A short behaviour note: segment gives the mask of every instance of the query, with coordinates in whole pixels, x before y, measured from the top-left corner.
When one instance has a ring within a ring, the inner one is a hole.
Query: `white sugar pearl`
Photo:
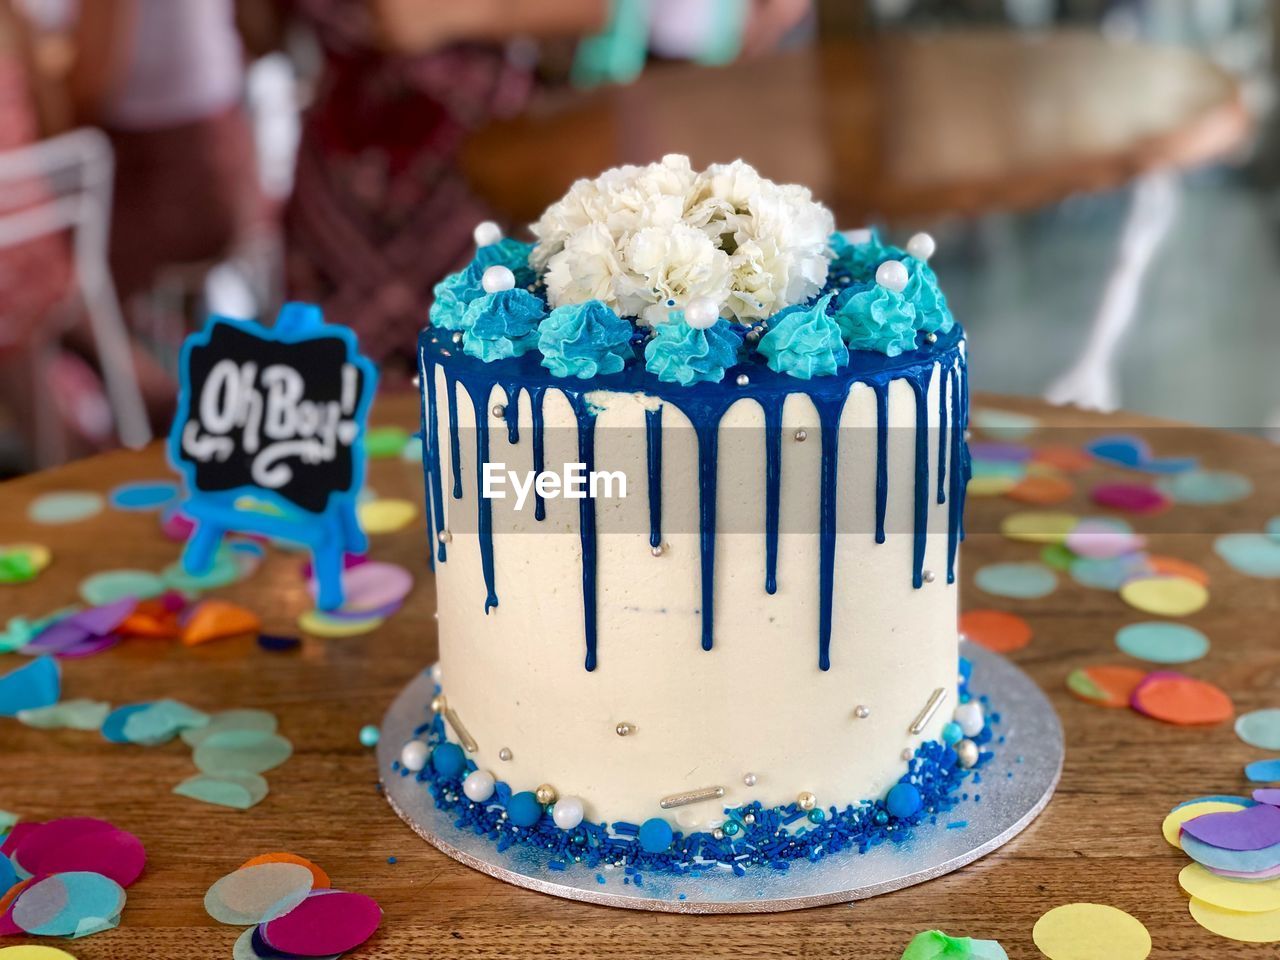
[[[966,737],[974,737],[981,733],[984,726],[984,719],[982,707],[977,701],[972,700],[956,707],[953,718],[960,727]]]
[[[901,293],[909,281],[909,274],[905,264],[897,260],[888,260],[881,264],[877,269],[875,276],[876,283],[885,288]]]
[[[414,740],[409,742],[403,747],[400,758],[401,765],[411,772],[417,773],[425,767],[429,754],[427,744],[419,740]]]
[[[495,293],[500,291],[513,289],[515,285],[514,273],[507,267],[500,265],[495,265],[486,269],[482,277],[482,287],[488,293]]]
[[[845,231],[843,235],[850,244],[857,245],[863,245],[871,242],[873,238],[873,233],[871,228],[859,228]]]
[[[501,228],[496,222],[487,220],[481,222],[474,228],[473,235],[477,248],[496,244],[504,238]]]
[[[584,818],[584,809],[583,802],[578,796],[566,796],[558,799],[552,807],[552,818],[557,827],[563,830],[571,830],[578,826]]]
[[[475,802],[483,802],[488,800],[493,794],[495,790],[495,777],[488,771],[478,769],[469,773],[462,783],[463,791],[468,798]]]
[[[692,830],[702,825],[702,814],[696,810],[691,808],[683,808],[676,813],[674,818],[678,826],[683,830]]]
[[[685,320],[692,327],[696,329],[707,329],[714,325],[719,317],[719,307],[713,300],[707,297],[698,297],[689,301],[684,310]]]
[[[932,235],[926,232],[920,232],[911,236],[908,241],[906,247],[908,254],[917,259],[924,261],[929,260],[936,250],[936,242]]]

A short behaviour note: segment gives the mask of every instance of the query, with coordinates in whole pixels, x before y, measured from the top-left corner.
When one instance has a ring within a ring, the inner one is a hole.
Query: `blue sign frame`
[[[364,446],[368,417],[379,373],[370,360],[359,353],[357,338],[351,329],[325,323],[319,306],[290,302],[281,309],[275,325],[269,328],[253,321],[211,315],[203,329],[189,336],[182,346],[177,410],[167,442],[168,461],[184,477],[188,494],[180,509],[196,524],[181,557],[182,568],[196,577],[210,570],[223,537],[230,532],[252,533],[306,547],[312,554],[314,576],[318,585],[317,607],[322,610],[338,609],[343,603],[342,575],[345,553],[365,553],[369,544],[357,517],[357,499],[364,482],[367,459]],[[349,444],[351,463],[350,484],[330,492],[319,512],[305,509],[273,489],[247,482],[232,489],[200,490],[197,465],[184,451],[183,436],[195,402],[191,380],[191,355],[197,348],[208,347],[216,329],[225,324],[264,342],[291,345],[332,337],[343,342],[347,362],[359,370],[362,379],[352,418],[356,431]]]

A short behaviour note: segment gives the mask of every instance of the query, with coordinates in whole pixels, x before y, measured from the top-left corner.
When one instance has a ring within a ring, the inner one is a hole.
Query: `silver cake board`
[[[644,872],[643,885],[625,884],[623,869],[571,864],[562,872],[550,869],[551,852],[517,845],[499,853],[493,841],[454,826],[455,815],[438,810],[425,785],[390,769],[413,730],[425,721],[434,686],[428,673],[419,674],[400,694],[384,716],[377,756],[384,792],[393,809],[420,836],[457,861],[497,879],[553,896],[622,908],[692,914],[777,912],[863,899],[931,880],[960,868],[1008,843],[1030,824],[1050,800],[1060,777],[1064,753],[1063,731],[1051,704],[1035,683],[1007,659],[972,644],[962,644],[961,652],[974,666],[969,689],[989,697],[990,709],[1000,714],[993,757],[981,767],[981,783],[965,782],[961,789],[970,798],[914,830],[914,837],[901,844],[884,843],[862,854],[853,849],[815,861],[797,861],[785,872],[752,866],[741,878],[719,868],[683,877]]]

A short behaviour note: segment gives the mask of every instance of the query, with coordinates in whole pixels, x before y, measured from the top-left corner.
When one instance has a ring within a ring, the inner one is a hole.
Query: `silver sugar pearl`
[[[713,838],[717,840],[723,840],[725,835],[723,830],[717,826],[712,832]]]
[[[511,749],[504,747],[499,750],[498,756],[499,760],[505,762],[512,760],[513,755]]]
[[[655,546],[651,546],[651,554],[655,557],[660,557],[665,553],[666,547],[666,543],[661,543]]]
[[[870,708],[864,705],[857,705],[854,709],[854,716],[859,719],[867,719],[870,715]]]
[[[446,529],[438,532],[437,539],[442,543],[448,543],[452,541],[452,533]]]
[[[914,757],[914,753],[909,747],[902,750],[900,756],[903,761],[909,762]]]
[[[794,435],[795,442],[804,442],[807,438],[807,431],[803,429],[797,429]]]
[[[412,385],[417,389],[420,385],[420,377],[416,374],[412,379]]]
[[[797,795],[796,802],[797,806],[802,810],[807,811],[813,810],[816,806],[817,802],[815,794],[809,791],[803,791]]]
[[[493,417],[498,418],[503,418],[506,413],[506,409],[504,405],[500,404],[495,404],[491,410]]]
[[[736,383],[740,388],[748,385],[750,381],[748,375],[744,373],[745,374],[739,374],[736,379]]]
[[[757,781],[757,775],[752,772],[744,773],[742,780],[745,786],[752,787],[756,785]]]
[[[925,334],[925,338],[924,338],[926,342],[932,344],[937,341],[937,337],[936,333],[929,332]]]
[[[979,757],[979,750],[976,744],[970,739],[963,739],[956,743],[954,748],[958,758],[959,765],[963,768],[967,769],[971,768],[977,764]]]
[[[754,825],[756,821],[756,816],[752,813],[745,813],[742,818],[744,823],[749,826]]]
[[[760,334],[757,330],[753,329],[746,334],[745,339],[748,343],[756,343],[760,338]]]
[[[922,580],[926,583],[932,583],[936,581],[936,576],[932,570],[924,570],[922,573]]]
[[[615,728],[615,733],[620,737],[627,737],[634,733],[636,728],[633,724],[626,722],[619,722]]]
[[[459,344],[463,342],[463,333],[460,331],[455,331],[452,335],[452,339],[455,344]]]

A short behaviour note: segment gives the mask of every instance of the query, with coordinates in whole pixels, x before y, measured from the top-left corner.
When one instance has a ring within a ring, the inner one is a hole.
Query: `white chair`
[[[138,448],[153,439],[133,363],[129,336],[109,269],[108,250],[114,159],[109,141],[101,131],[85,128],[0,154],[0,250],[46,236],[66,234],[72,239],[74,293],[79,298],[88,317],[118,436],[123,445]],[[36,402],[37,410],[48,408],[49,404]]]

